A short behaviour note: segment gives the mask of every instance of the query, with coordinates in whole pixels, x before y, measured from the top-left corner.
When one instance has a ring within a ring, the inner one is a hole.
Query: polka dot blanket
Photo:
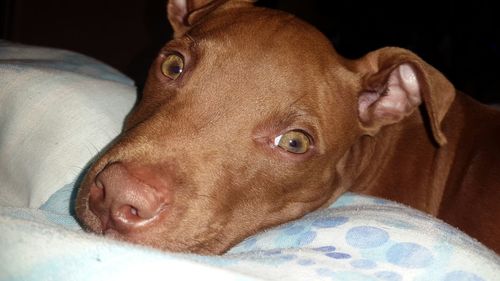
[[[500,259],[498,255],[458,230],[423,213],[390,201],[348,193],[343,195],[329,208],[313,212],[298,220],[281,225],[248,238],[222,256],[204,256],[161,252],[157,250],[108,239],[84,232],[73,216],[72,202],[75,192],[75,181],[85,164],[119,132],[122,120],[135,101],[135,89],[131,81],[113,69],[84,56],[65,51],[16,45],[0,40],[0,117],[0,280],[353,280],[426,280],[459,281],[500,280]]]

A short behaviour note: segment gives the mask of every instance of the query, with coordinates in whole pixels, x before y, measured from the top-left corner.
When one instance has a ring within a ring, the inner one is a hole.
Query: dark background
[[[286,10],[315,25],[331,39],[339,53],[350,58],[360,57],[367,52],[385,46],[397,46],[410,49],[440,70],[460,89],[482,101],[500,103],[500,10],[496,8],[493,1],[374,1],[260,0],[257,5]],[[0,0],[0,37],[22,43],[69,49],[97,58],[113,66],[133,78],[139,86],[143,84],[149,65],[159,49],[171,36],[171,30],[166,18],[165,0],[91,0],[79,1],[57,0]]]

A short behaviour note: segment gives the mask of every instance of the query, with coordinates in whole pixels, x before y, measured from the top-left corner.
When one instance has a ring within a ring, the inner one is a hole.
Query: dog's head
[[[359,60],[349,61],[339,56],[324,36],[311,26],[286,13],[255,7],[250,0],[192,0],[171,0],[168,5],[169,20],[174,29],[174,39],[165,45],[152,65],[142,98],[128,118],[122,135],[93,165],[85,177],[77,198],[77,215],[90,230],[120,239],[168,250],[202,253],[221,253],[246,237],[262,229],[297,218],[332,201],[349,187],[355,169],[351,149],[361,136],[374,135],[382,128],[398,122],[414,112],[423,100],[431,116],[432,129],[438,143],[446,142],[439,125],[450,102],[450,95],[436,96],[428,94],[440,87],[448,91],[446,83],[431,81],[429,72],[438,73],[409,52],[399,49],[382,49]]]

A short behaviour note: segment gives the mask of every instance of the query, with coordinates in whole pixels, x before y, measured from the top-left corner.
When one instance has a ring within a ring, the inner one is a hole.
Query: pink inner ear
[[[403,64],[398,67],[400,79],[401,86],[405,89],[408,95],[409,102],[414,105],[419,105],[422,100],[421,95],[420,86],[415,69],[409,64]]]
[[[176,10],[177,11],[185,15],[187,12],[187,0],[170,0],[170,4],[174,6]]]
[[[360,96],[358,101],[358,105],[359,117],[362,122],[366,123],[370,121],[369,111],[368,108],[379,99],[380,95],[380,93],[376,92],[363,92]]]
[[[399,66],[391,72],[383,87],[384,91],[376,92],[365,92],[361,93],[358,103],[359,117],[362,122],[371,125],[378,125],[382,126],[398,122],[406,116],[410,115],[421,102],[420,86],[415,69],[409,64],[406,63]]]
[[[176,22],[175,24],[183,25],[188,12],[188,6],[187,0],[169,0],[168,5],[168,13],[170,21],[174,20]],[[174,25],[174,23],[171,24]]]

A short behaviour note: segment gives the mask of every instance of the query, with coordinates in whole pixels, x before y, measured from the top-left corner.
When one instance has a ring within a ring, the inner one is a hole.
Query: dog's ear
[[[376,134],[381,127],[399,122],[407,116],[411,115],[423,103],[425,108],[421,111],[427,115],[423,120],[428,120],[435,141],[440,145],[446,144],[447,140],[441,128],[441,123],[455,97],[455,90],[452,84],[438,71],[408,50],[397,48],[384,48],[370,53],[356,62],[356,71],[360,71],[363,75],[362,82],[362,89],[358,98],[358,113],[361,124],[368,134]]]
[[[174,37],[177,38],[183,35],[188,30],[198,21],[206,15],[218,8],[220,6],[228,2],[235,3],[252,3],[257,0],[169,0],[167,6],[168,18],[174,30]]]

